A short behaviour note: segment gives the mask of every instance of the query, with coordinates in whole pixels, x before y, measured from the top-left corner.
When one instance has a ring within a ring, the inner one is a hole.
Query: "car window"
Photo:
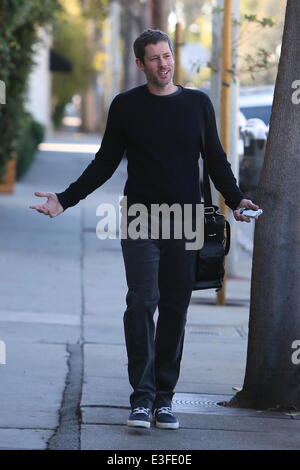
[[[243,113],[246,118],[246,119],[257,118],[263,120],[266,125],[269,125],[270,121],[271,114],[271,110],[272,106],[270,105],[263,105],[259,106],[248,106],[250,107],[245,106],[240,107],[240,111]]]

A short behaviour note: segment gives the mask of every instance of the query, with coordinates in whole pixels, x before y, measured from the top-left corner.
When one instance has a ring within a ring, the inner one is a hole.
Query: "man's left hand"
[[[242,199],[238,206],[236,208],[233,212],[233,213],[235,220],[243,222],[244,221],[249,223],[252,220],[248,217],[247,217],[239,212],[240,207],[241,208],[245,208],[254,210],[258,210],[259,208],[259,206],[253,203],[251,200],[247,199]]]

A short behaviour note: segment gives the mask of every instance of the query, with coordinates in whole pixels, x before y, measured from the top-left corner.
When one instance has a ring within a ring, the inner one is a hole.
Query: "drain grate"
[[[174,411],[181,412],[188,412],[192,413],[199,412],[211,411],[216,410],[221,411],[225,408],[217,404],[224,401],[229,401],[232,396],[224,395],[205,395],[186,393],[175,393],[172,404]]]
[[[227,325],[204,325],[192,323],[188,323],[186,326],[186,332],[189,334],[196,334],[212,336],[233,337],[244,337],[241,330],[239,329],[243,326]]]
[[[234,408],[220,405],[221,403],[229,401],[233,396],[229,395],[201,394],[188,393],[175,393],[172,403],[173,411],[179,413],[202,414],[226,415],[256,417],[259,418],[272,418],[289,419],[291,418],[281,411],[259,410],[243,408]]]
[[[192,297],[190,301],[191,306],[192,305],[216,305],[216,300],[214,296],[214,298],[206,297]],[[227,300],[226,298],[226,302],[225,306],[238,307],[248,307],[250,303],[250,299],[238,299],[228,298]]]

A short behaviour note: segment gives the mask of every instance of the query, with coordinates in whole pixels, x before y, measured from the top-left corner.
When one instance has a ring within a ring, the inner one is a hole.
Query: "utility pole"
[[[220,122],[220,128],[221,140],[224,150],[228,157],[230,150],[230,90],[232,61],[232,0],[224,0],[224,14],[223,21],[222,44],[222,68],[221,97]],[[217,294],[217,305],[224,305],[226,296],[226,275],[225,275],[222,289]],[[225,204],[224,199],[220,194],[219,201],[220,212],[227,218],[227,207]]]
[[[214,107],[218,132],[220,128],[220,111],[221,81],[220,77],[221,71],[221,57],[222,39],[221,35],[222,29],[222,24],[223,14],[219,12],[223,8],[224,0],[216,0],[214,5],[216,10],[213,12],[212,27],[212,43],[211,66],[211,80],[210,97],[212,101]],[[218,205],[218,193],[213,184],[211,184],[212,200],[213,204]]]
[[[182,28],[181,24],[178,22],[176,23],[175,32],[175,66],[174,83],[177,84],[182,84],[181,55],[182,37]]]
[[[231,93],[230,100],[231,104],[230,117],[230,161],[232,170],[237,180],[237,184],[239,184],[239,170],[238,137],[238,105],[239,89],[238,62],[238,45],[240,30],[239,24],[240,14],[240,9],[239,0],[233,0],[232,9],[232,17],[233,21],[232,30],[232,68],[235,79],[231,81],[230,91]],[[238,235],[239,225],[234,219],[232,211],[229,211],[228,218],[229,222],[231,225],[231,247],[227,259],[227,274],[231,277],[238,276]]]

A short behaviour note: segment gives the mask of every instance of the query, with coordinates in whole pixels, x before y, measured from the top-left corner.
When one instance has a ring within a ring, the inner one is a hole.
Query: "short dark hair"
[[[133,45],[135,56],[137,58],[144,62],[145,48],[149,44],[156,44],[163,41],[167,42],[169,46],[171,51],[173,52],[173,47],[172,42],[167,33],[160,30],[147,29],[137,37]]]

